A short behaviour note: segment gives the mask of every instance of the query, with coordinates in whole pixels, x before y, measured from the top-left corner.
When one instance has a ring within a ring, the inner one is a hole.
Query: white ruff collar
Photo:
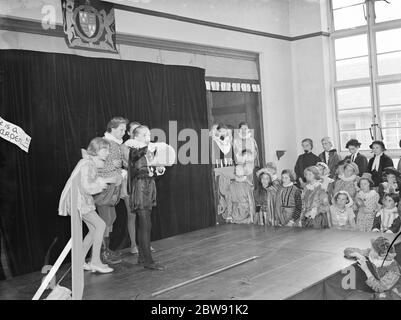
[[[122,139],[118,139],[114,137],[111,133],[107,132],[105,132],[104,137],[104,139],[108,140],[113,141],[120,145],[124,142],[123,141]]]
[[[381,216],[381,223],[384,228],[388,229],[393,223],[395,219],[399,216],[397,207],[393,207],[395,208],[389,209],[384,208],[377,213],[376,216],[377,217]]]
[[[309,190],[313,190],[317,187],[321,186],[321,183],[318,181],[316,181],[312,184],[308,183],[307,185],[306,183],[306,188]]]
[[[293,182],[288,183],[290,184],[284,185],[283,183],[283,187],[290,187],[294,185]]]
[[[389,260],[388,259],[383,263],[384,258],[377,258],[372,256],[372,251],[374,250],[370,250],[369,255],[369,261],[377,267],[379,268],[380,267],[383,265],[383,267],[386,267],[390,265],[393,261],[393,259]]]
[[[144,142],[136,140],[137,139],[130,139],[125,142],[125,145],[131,148],[139,149],[143,148],[147,146],[149,151],[152,152],[155,150],[156,144],[151,142],[147,145]]]
[[[349,177],[345,177],[344,175],[339,175],[339,178],[343,181],[347,182],[354,181],[356,179],[356,175],[353,175]]]

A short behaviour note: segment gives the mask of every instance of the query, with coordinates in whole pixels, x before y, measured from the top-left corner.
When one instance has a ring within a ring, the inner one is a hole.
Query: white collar
[[[312,184],[308,183],[306,184],[306,188],[309,190],[313,190],[317,187],[321,186],[321,183],[318,181],[316,181]]]
[[[104,139],[108,140],[113,141],[120,145],[124,142],[123,141],[122,139],[118,139],[111,134],[112,133],[106,132],[105,131],[104,138]]]
[[[287,185],[284,185],[283,183],[283,187],[290,187],[294,185],[293,182],[291,182]]]
[[[148,150],[151,152],[155,151],[156,143],[152,143],[151,141],[148,145],[141,141],[139,141],[135,139],[130,139],[125,142],[125,145],[131,148],[140,149],[146,147],[148,147]]]
[[[379,268],[380,267],[383,265],[383,267],[386,267],[390,265],[393,261],[393,259],[391,260],[387,260],[383,262],[384,258],[377,258],[372,256],[372,248],[369,252],[369,256],[368,257],[370,262],[375,265],[375,266]]]

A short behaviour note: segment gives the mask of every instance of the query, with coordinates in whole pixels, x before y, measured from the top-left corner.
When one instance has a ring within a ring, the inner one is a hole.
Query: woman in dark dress
[[[386,149],[384,144],[381,140],[377,140],[372,142],[370,146],[374,155],[369,161],[367,171],[369,173],[372,175],[372,179],[374,183],[374,187],[378,187],[382,180],[383,169],[390,167],[394,167],[393,160],[383,152],[387,150]]]

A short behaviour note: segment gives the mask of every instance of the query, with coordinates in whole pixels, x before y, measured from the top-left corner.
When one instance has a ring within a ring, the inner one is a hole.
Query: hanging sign
[[[16,125],[9,122],[0,117],[0,137],[10,142],[15,144],[19,147],[26,152],[28,152],[31,139],[31,137],[24,132],[21,128]]]

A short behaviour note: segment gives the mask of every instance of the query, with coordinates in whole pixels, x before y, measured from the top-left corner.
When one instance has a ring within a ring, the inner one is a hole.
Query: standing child
[[[106,224],[98,215],[95,210],[96,209],[93,197],[91,196],[101,192],[106,188],[108,183],[116,183],[115,178],[102,178],[98,176],[98,169],[103,167],[105,161],[109,154],[110,143],[106,140],[101,138],[94,138],[90,143],[86,151],[83,151],[83,159],[80,160],[74,169],[62,192],[58,209],[59,215],[66,216],[71,214],[70,200],[71,194],[71,186],[73,179],[77,174],[81,174],[78,186],[78,211],[82,219],[87,226],[89,231],[83,241],[83,257],[85,258],[92,246],[91,262],[87,264],[83,261],[85,270],[91,270],[92,272],[109,273],[113,271],[107,264],[103,264],[100,258],[100,252],[103,239],[103,235],[106,228]]]
[[[327,193],[323,190],[321,186],[319,172],[316,166],[310,166],[304,170],[304,175],[306,179],[306,183],[303,190],[302,201],[303,199],[303,207],[301,217],[301,221],[302,227],[309,228],[328,228],[329,226],[328,216],[329,204]]]
[[[276,205],[276,216],[280,225],[283,226],[288,226],[299,225],[299,219],[301,214],[302,208],[301,190],[293,184],[296,179],[295,175],[292,171],[287,169],[282,171],[281,176],[282,187],[278,190],[277,194]]]
[[[355,230],[356,225],[355,222],[355,215],[352,208],[353,204],[353,201],[348,192],[344,191],[338,191],[334,196],[332,200],[332,204],[330,207],[329,219],[330,227],[342,230]]]
[[[272,226],[276,225],[276,220],[274,215],[276,194],[277,190],[273,187],[272,183],[272,179],[266,168],[258,170],[256,174],[258,180],[254,192],[254,196],[256,208],[256,211],[254,223],[259,225],[263,225]]]
[[[358,211],[357,216],[356,227],[356,231],[369,232],[372,230],[375,215],[380,208],[379,201],[379,195],[373,188],[374,183],[369,173],[363,173],[358,183],[359,190],[356,196],[355,201],[356,206]]]
[[[399,196],[395,194],[385,194],[382,200],[383,204],[383,208],[377,212],[374,222],[372,231],[376,232],[395,233],[400,232],[401,223],[401,219],[398,213],[397,206],[399,202]]]

